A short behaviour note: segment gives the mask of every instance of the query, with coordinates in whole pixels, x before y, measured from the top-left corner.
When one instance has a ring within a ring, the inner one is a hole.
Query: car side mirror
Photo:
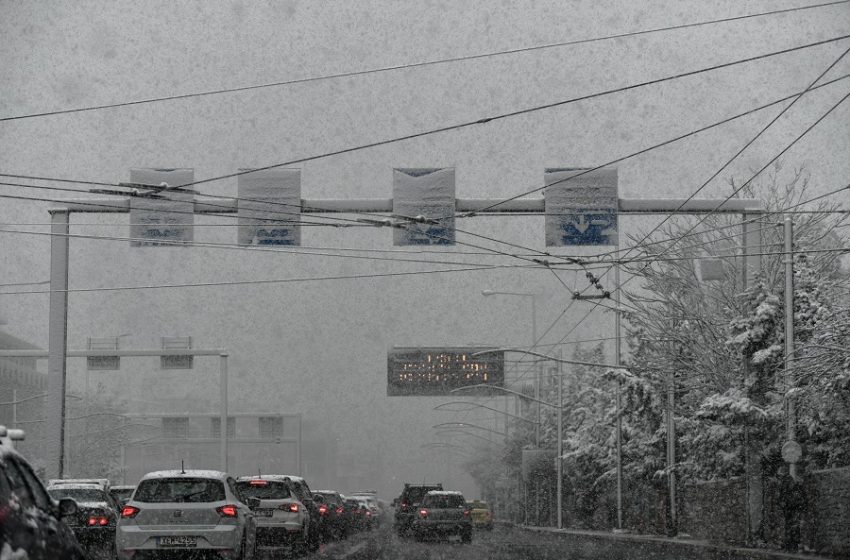
[[[78,507],[77,502],[70,498],[61,498],[58,503],[58,512],[60,518],[72,516],[78,514]]]
[[[245,502],[249,507],[249,508],[253,510],[259,508],[261,501],[259,498],[255,497],[250,497],[246,498]]]

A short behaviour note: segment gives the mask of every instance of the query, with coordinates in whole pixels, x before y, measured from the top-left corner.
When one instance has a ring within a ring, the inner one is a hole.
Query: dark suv
[[[62,518],[75,515],[77,511],[77,504],[72,499],[63,499],[57,503],[50,498],[42,484],[33,472],[26,460],[11,448],[5,427],[0,426],[0,558],[27,558],[31,560],[83,560],[84,556],[71,530],[62,522]]]
[[[402,492],[396,502],[394,525],[396,531],[398,535],[403,536],[409,533],[416,512],[416,508],[421,502],[426,494],[431,491],[442,491],[443,487],[442,483],[423,484],[412,484],[406,483]]]

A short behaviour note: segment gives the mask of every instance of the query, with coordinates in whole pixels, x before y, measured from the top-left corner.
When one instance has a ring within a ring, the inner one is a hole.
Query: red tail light
[[[268,481],[264,480],[251,480],[248,485],[252,486],[263,487],[268,486]]]
[[[109,521],[106,516],[90,516],[87,521],[87,525],[91,527],[94,526],[104,526],[108,525]]]
[[[409,504],[407,504],[409,503],[404,501],[400,503],[402,509],[403,508],[407,508]]]
[[[136,507],[128,505],[126,505],[122,508],[121,515],[122,518],[134,518],[140,511],[140,509]]]
[[[367,517],[372,515],[372,512],[370,511],[366,511],[365,514]]]
[[[428,510],[423,508],[419,510],[419,514],[422,519],[427,518],[428,514]]]
[[[318,509],[320,515],[325,515],[327,514],[329,510],[327,506],[325,505],[320,505]]]
[[[344,513],[344,509],[343,507],[339,507],[334,511],[338,514],[342,514]]]
[[[464,517],[469,517],[470,515],[470,511],[469,509],[465,509],[463,513]]]
[[[299,511],[299,507],[297,503],[293,503],[289,504],[281,504],[280,509],[294,513],[296,513]]]
[[[238,517],[238,510],[237,506],[233,505],[225,505],[217,508],[216,510],[222,517],[233,518]]]

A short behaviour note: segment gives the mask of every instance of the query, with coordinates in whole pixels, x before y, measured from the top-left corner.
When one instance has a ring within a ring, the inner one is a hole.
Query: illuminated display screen
[[[501,386],[504,380],[504,353],[500,351],[475,356],[471,355],[491,348],[444,348],[393,348],[388,353],[388,377],[387,392],[388,396],[444,396],[454,389],[466,386],[482,384]],[[492,394],[486,387],[479,390],[464,391],[462,395]]]

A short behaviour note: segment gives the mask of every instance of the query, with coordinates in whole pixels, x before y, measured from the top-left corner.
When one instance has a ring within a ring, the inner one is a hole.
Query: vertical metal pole
[[[302,457],[303,450],[302,443],[303,445],[302,434],[302,421],[303,417],[301,413],[298,416],[298,466],[297,464],[298,472],[297,470],[299,476],[303,476],[303,455]]]
[[[17,428],[17,390],[13,388],[12,391],[12,422],[11,426],[13,429]]]
[[[69,209],[50,210],[51,220],[49,322],[48,331],[48,395],[46,401],[47,424],[46,428],[46,474],[47,478],[62,478],[64,474],[65,414],[67,327],[68,298],[69,224]]]
[[[535,426],[535,448],[540,450],[540,432],[542,423],[541,406],[540,400],[541,392],[541,364],[535,362],[535,391],[537,424]],[[537,344],[536,298],[536,296],[531,295],[532,305],[532,348]],[[540,514],[541,510],[540,503],[540,484],[539,480],[535,480],[535,525],[540,526]]]
[[[623,484],[622,461],[622,421],[621,417],[622,405],[622,383],[618,382],[616,393],[616,475],[617,482],[616,489],[617,519],[617,530],[623,530]],[[615,364],[621,368],[621,323],[620,300],[620,267],[617,263],[614,267],[615,279],[614,294],[615,308]]]
[[[126,485],[126,472],[127,468],[126,463],[126,444],[122,442],[120,449],[121,478],[122,485]]]
[[[221,426],[220,441],[220,461],[222,472],[228,472],[228,421],[228,383],[227,360],[228,355],[225,352],[220,355],[220,412],[221,418],[220,422]]]
[[[667,427],[667,456],[668,478],[669,507],[670,515],[670,535],[674,537],[677,533],[676,478],[674,469],[676,464],[675,451],[675,439],[676,437],[674,419],[675,391],[675,379],[673,370],[668,370],[667,389],[667,409],[666,413]]]
[[[784,218],[785,273],[785,373],[787,390],[791,390],[795,385],[793,377],[793,359],[795,354],[794,325],[794,286],[793,253],[793,223],[791,217]],[[793,396],[787,394],[786,398],[787,416],[787,441],[792,442],[796,441],[796,414]],[[789,463],[789,473],[791,477],[797,479],[797,463]]]
[[[562,504],[562,495],[563,493],[562,484],[563,464],[562,466],[563,444],[563,425],[562,421],[563,401],[563,367],[561,362],[558,362],[556,373],[558,377],[558,398],[557,421],[557,439],[556,472],[557,482],[556,487],[557,529],[563,529]],[[561,353],[559,349],[558,354],[559,359]]]
[[[746,538],[746,544],[752,543],[752,517],[750,505],[750,477],[749,454],[749,431],[746,422],[743,427],[744,439],[743,460],[744,466],[745,492]],[[747,213],[742,213],[742,241],[741,250],[742,254],[741,271],[741,293],[746,292],[748,285],[748,232]],[[742,386],[746,386],[747,368],[748,366],[746,357],[744,356],[742,366]]]

